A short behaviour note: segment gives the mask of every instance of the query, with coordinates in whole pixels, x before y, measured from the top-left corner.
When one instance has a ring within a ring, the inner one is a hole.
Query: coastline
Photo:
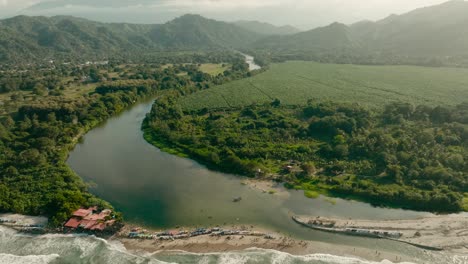
[[[199,254],[237,251],[253,249],[275,250],[293,255],[302,256],[314,254],[328,254],[343,257],[358,258],[363,260],[380,262],[386,260],[402,262],[412,262],[417,261],[411,257],[388,251],[378,251],[368,248],[328,243],[318,241],[300,240],[259,227],[249,226],[236,226],[236,225],[220,227],[226,229],[232,229],[245,230],[257,232],[263,232],[271,235],[274,239],[268,239],[262,236],[248,236],[234,235],[215,237],[209,235],[205,235],[182,239],[172,240],[144,239],[139,239],[129,238],[124,233],[136,227],[131,225],[126,225],[122,231],[109,239],[110,242],[114,242],[121,243],[129,252],[157,254],[163,252],[180,251]],[[158,232],[158,230],[147,230],[147,232]]]
[[[444,215],[408,220],[375,220],[353,219],[339,219],[318,217],[298,216],[293,217],[294,221],[309,228],[327,232],[338,233],[345,235],[375,237],[374,239],[387,239],[403,243],[430,250],[442,250],[464,254],[468,254],[468,213],[456,215]],[[398,237],[391,237],[396,233]]]
[[[116,234],[104,239],[110,243],[120,245],[128,251],[137,255],[158,254],[177,254],[181,252],[199,254],[208,254],[243,251],[248,250],[272,250],[298,256],[302,256],[318,254],[327,254],[342,257],[381,262],[387,260],[397,263],[405,262],[414,263],[419,263],[415,255],[407,255],[403,252],[388,250],[376,250],[372,248],[311,240],[301,240],[263,227],[250,225],[234,225],[218,226],[215,230],[238,230],[242,233],[219,235],[210,233],[183,238],[171,238],[161,239],[155,235],[169,230],[145,229],[131,223],[125,223],[124,227]],[[445,253],[467,255],[468,251],[466,247],[468,240],[468,214],[427,217],[414,220],[379,220],[335,219],[318,217],[302,216],[302,220],[309,221],[320,221],[325,224],[329,221],[335,221],[336,228],[345,227],[370,228],[403,232],[405,236],[412,236],[414,242],[427,242],[431,245],[443,248]],[[46,217],[36,217],[8,214],[1,214],[1,218],[16,220],[18,224],[24,225],[28,224],[45,225]],[[128,233],[136,230],[145,234],[153,234],[153,237],[131,238]],[[197,229],[186,227],[178,227],[168,232],[175,232],[184,231],[190,233]],[[30,233],[22,228],[16,228],[4,222],[3,226],[14,229],[22,233]],[[422,235],[414,238],[415,229]],[[45,234],[62,234],[48,230]],[[423,252],[431,252],[429,249]],[[291,220],[292,225],[296,224]]]

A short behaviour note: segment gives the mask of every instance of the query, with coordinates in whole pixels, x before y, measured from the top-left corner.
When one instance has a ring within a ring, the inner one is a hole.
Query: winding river
[[[319,232],[303,228],[291,221],[290,214],[303,214],[335,217],[381,219],[409,219],[429,215],[425,213],[395,209],[375,208],[365,203],[336,199],[334,204],[325,198],[311,199],[306,198],[301,191],[281,190],[282,195],[265,193],[242,183],[241,177],[211,171],[191,160],[170,155],[159,150],[145,141],[140,128],[145,115],[150,111],[153,101],[142,102],[118,116],[110,119],[105,123],[89,132],[70,154],[68,161],[69,166],[86,181],[94,183],[91,191],[110,202],[125,215],[127,221],[154,228],[169,228],[179,226],[210,226],[234,223],[256,225],[272,229],[301,239],[316,240],[342,245],[362,246],[378,250],[382,249],[418,258],[427,255],[424,251],[413,247],[389,241],[345,236]],[[242,202],[232,203],[232,197],[242,196]],[[248,63],[253,66],[253,58],[247,58]]]

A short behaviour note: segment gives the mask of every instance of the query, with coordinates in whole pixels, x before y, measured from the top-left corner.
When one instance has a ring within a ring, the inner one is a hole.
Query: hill
[[[259,34],[268,35],[290,35],[301,32],[300,31],[300,30],[294,27],[289,25],[281,26],[277,26],[267,23],[256,21],[237,21],[232,24],[234,24],[245,29]]]
[[[185,15],[163,24],[150,25],[101,23],[72,17],[32,17],[20,16],[0,21],[0,61],[13,61],[37,59],[53,59],[72,56],[91,59],[151,53],[157,51],[174,51],[226,49],[249,50],[258,53],[263,52],[280,60],[291,60],[295,59],[342,63],[383,64],[420,64],[434,66],[447,65],[456,66],[468,64],[468,2],[455,0],[443,4],[419,9],[400,15],[392,15],[376,22],[365,21],[350,25],[335,23],[327,26],[293,34],[296,30],[288,26],[278,27],[269,24],[253,21],[241,21],[233,24],[204,18],[198,15]]]
[[[426,56],[430,55],[445,56],[451,56],[464,55],[468,54],[468,34],[466,30],[468,27],[468,2],[455,0],[440,5],[422,8],[400,15],[392,15],[382,20],[372,23],[360,23],[350,26],[353,33],[362,40],[362,43],[368,43],[367,48],[374,51],[393,52],[400,54]]]
[[[156,43],[165,48],[188,49],[201,49],[221,47],[228,48],[238,48],[243,47],[260,38],[258,34],[246,30],[234,25],[224,22],[208,19],[198,15],[184,15],[165,24],[154,28],[150,33],[152,39]]]
[[[338,23],[334,23],[328,26],[315,29],[309,31],[303,32],[288,36],[274,36],[257,41],[254,45],[255,48],[260,49],[264,48],[281,51],[282,50],[317,52],[321,52],[352,49],[356,48],[360,46],[359,42],[353,35],[349,27],[343,24]]]
[[[371,107],[380,107],[395,102],[403,102],[415,104],[438,105],[455,105],[465,102],[468,97],[468,69],[436,68],[409,66],[368,66],[325,64],[293,61],[284,63],[271,65],[268,71],[250,78],[233,82],[201,91],[183,98],[179,101],[186,110],[196,110],[204,108],[222,108],[246,106],[253,104],[271,103],[274,99],[279,99],[283,105],[305,105],[309,99],[327,101],[357,103]]]
[[[372,56],[383,58],[392,63],[407,63],[405,59],[409,57],[432,58],[441,58],[445,59],[449,56],[465,58],[468,54],[468,34],[466,30],[468,26],[468,2],[457,0],[438,5],[422,8],[400,15],[392,15],[384,19],[375,22],[369,21],[364,21],[351,25],[335,23],[328,26],[288,36],[276,36],[260,40],[251,47],[258,50],[266,48],[272,51],[281,52],[285,54],[299,54],[294,58],[304,58],[323,53],[334,56],[338,54],[350,57],[361,57],[357,59],[350,59],[349,62],[355,62],[361,60],[365,57]],[[400,60],[390,61],[390,57],[398,57]]]
[[[260,35],[231,24],[208,19],[194,15],[186,15],[162,25],[149,25],[102,23],[73,17],[58,16],[49,18],[45,17],[34,17],[20,16],[0,21],[0,61],[12,61],[77,56],[81,58],[104,58],[109,56],[166,50],[189,50],[218,48],[223,49],[238,48],[260,38]]]

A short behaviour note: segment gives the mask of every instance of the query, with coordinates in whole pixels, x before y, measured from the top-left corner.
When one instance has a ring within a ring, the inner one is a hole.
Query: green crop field
[[[257,103],[270,102],[276,98],[280,99],[283,104],[293,105],[306,103],[309,99],[328,100],[340,102],[354,102],[373,107],[378,107],[396,101],[408,102],[416,104],[445,105],[453,105],[468,101],[468,69],[448,68],[434,68],[410,66],[370,66],[325,64],[293,61],[280,64],[273,64],[268,71],[254,77],[210,88],[181,99],[181,103],[184,109],[194,109],[243,106]]]

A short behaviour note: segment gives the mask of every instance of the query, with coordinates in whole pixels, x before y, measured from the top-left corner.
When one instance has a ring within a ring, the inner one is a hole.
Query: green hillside
[[[468,65],[468,1],[451,1],[440,5],[418,9],[401,15],[393,15],[376,22],[365,21],[350,25],[337,23],[303,32],[299,32],[290,26],[280,27],[254,21],[244,21],[229,23],[208,19],[198,15],[185,15],[161,25],[149,25],[102,23],[71,17],[58,16],[49,18],[20,16],[0,21],[0,61],[15,61],[39,59],[57,59],[63,57],[77,57],[89,59],[115,57],[120,58],[160,51],[172,51],[233,49],[262,54],[274,62],[294,59],[341,63],[374,64],[413,64],[435,66],[448,65],[453,66]]]
[[[431,55],[450,56],[468,55],[468,35],[466,30],[468,27],[468,2],[455,0],[439,5],[417,9],[408,13],[400,15],[393,15],[374,23],[359,23],[351,26],[352,32],[364,42],[362,43],[368,43],[368,48],[375,51],[386,52],[397,52],[395,53],[416,56],[427,56]]]
[[[443,4],[419,9],[400,15],[393,15],[376,22],[364,21],[351,25],[346,25],[338,23],[289,36],[278,36],[261,39],[252,45],[252,49],[271,52],[275,55],[288,59],[307,59],[330,62],[376,64],[416,64],[439,65],[441,60],[445,64],[458,65],[462,63],[466,64],[468,56],[468,35],[466,29],[468,25],[468,2],[455,0]],[[458,63],[446,63],[456,61]]]
[[[199,92],[182,99],[181,104],[187,109],[194,109],[243,106],[258,103],[270,102],[277,97],[284,104],[292,105],[299,104],[306,104],[309,99],[331,100],[338,102],[355,102],[370,106],[381,106],[393,102],[408,102],[416,104],[451,105],[462,103],[468,98],[468,69],[444,68],[434,68],[410,66],[369,66],[322,64],[310,62],[294,62],[272,64],[270,70],[254,77],[230,83]]]
[[[240,48],[260,38],[258,34],[246,30],[231,24],[214,20],[208,19],[198,15],[185,15],[169,22],[161,26],[155,27],[150,34],[153,41],[165,48],[178,49],[176,48],[187,49],[201,49],[221,47],[228,48]]]
[[[267,48],[276,51],[282,51],[286,50],[291,51],[305,51],[318,53],[323,52],[327,52],[337,50],[349,50],[359,48],[359,40],[354,37],[349,27],[343,24],[335,23],[328,26],[315,29],[305,32],[298,33],[291,36],[279,36],[271,37],[260,40],[254,44],[255,48],[260,49]]]
[[[194,15],[186,15],[162,25],[146,25],[101,23],[78,18],[61,16],[49,18],[43,17],[32,17],[20,16],[0,21],[0,61],[15,61],[37,59],[52,59],[62,57],[71,57],[76,56],[89,59],[96,58],[117,57],[127,54],[139,54],[147,52],[175,50],[229,49],[244,46],[260,37],[260,35],[231,24],[208,19]]]

